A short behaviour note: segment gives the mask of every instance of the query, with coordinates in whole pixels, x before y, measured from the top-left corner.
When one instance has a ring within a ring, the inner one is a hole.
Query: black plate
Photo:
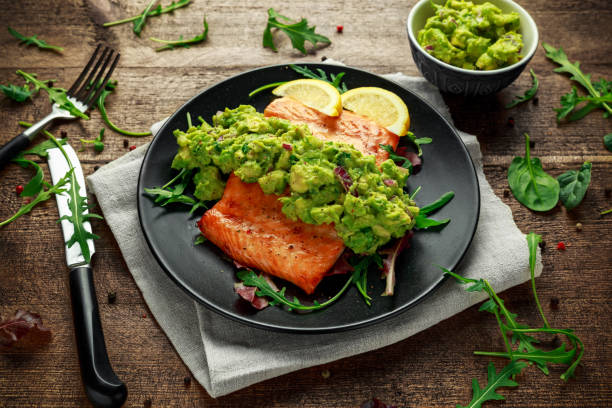
[[[417,232],[412,240],[411,247],[402,253],[397,264],[397,282],[394,297],[381,297],[385,282],[372,274],[368,283],[374,285],[372,306],[368,307],[353,287],[328,309],[308,314],[289,313],[276,307],[270,307],[258,312],[232,292],[235,280],[235,266],[212,244],[192,245],[198,234],[196,223],[202,211],[190,216],[186,208],[178,205],[163,208],[154,205],[152,199],[143,192],[143,188],[164,185],[176,172],[169,167],[177,149],[173,130],[187,128],[186,113],[190,113],[192,118],[202,117],[208,121],[219,110],[244,104],[253,104],[260,112],[273,98],[270,92],[260,93],[250,100],[247,95],[251,90],[268,83],[301,78],[286,65],[270,66],[243,73],[219,83],[195,96],[180,108],[165,124],[150,145],[143,162],[138,185],[138,208],[140,220],[147,242],[162,267],[177,284],[202,304],[223,315],[260,328],[282,331],[309,333],[333,332],[365,326],[397,314],[413,306],[440,285],[445,278],[434,263],[454,269],[468,249],[477,225],[480,201],[476,173],[468,152],[453,127],[434,109],[419,97],[395,83],[365,71],[347,67],[318,64],[307,64],[311,69],[320,68],[329,73],[347,72],[344,79],[348,87],[375,86],[387,89],[399,95],[410,109],[411,129],[419,137],[433,137],[434,143],[424,146],[423,170],[409,178],[408,187],[410,192],[420,185],[424,187],[417,196],[417,204],[429,203],[448,190],[455,191],[456,197],[435,215],[436,219],[451,218],[450,224],[440,232]],[[317,289],[314,298],[324,299],[338,289],[346,280],[346,276],[335,276],[324,279]]]

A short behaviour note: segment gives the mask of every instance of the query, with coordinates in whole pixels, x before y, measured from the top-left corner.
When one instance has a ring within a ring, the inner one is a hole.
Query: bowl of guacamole
[[[535,22],[521,6],[510,0],[421,0],[412,8],[407,21],[408,36],[414,61],[424,77],[445,92],[470,96],[476,96],[493,94],[506,87],[519,76],[536,51],[538,42],[538,32]]]

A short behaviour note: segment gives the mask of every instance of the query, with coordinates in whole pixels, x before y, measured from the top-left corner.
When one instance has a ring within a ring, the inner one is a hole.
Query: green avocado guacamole
[[[499,8],[488,2],[476,5],[470,1],[456,0],[448,0],[444,6],[432,3],[436,13],[427,20],[425,27],[418,32],[418,42],[429,54],[442,61],[455,66],[466,69],[491,70],[501,68],[518,62],[521,57],[519,53],[523,47],[522,36],[516,32],[520,25],[520,18],[517,12],[503,13]]]
[[[194,195],[203,201],[221,199],[225,184],[224,177],[233,171],[242,181],[249,183],[257,182],[266,194],[285,194],[278,199],[283,203],[282,211],[288,218],[314,224],[334,223],[338,233],[348,247],[358,254],[370,254],[393,238],[401,238],[414,224],[414,219],[420,210],[403,190],[409,171],[398,166],[390,159],[377,166],[374,156],[366,156],[349,144],[320,140],[312,135],[306,126],[293,124],[280,118],[265,117],[251,106],[243,105],[235,109],[228,109],[215,115],[210,125],[200,118],[202,125],[190,127],[186,132],[178,130],[174,131],[179,148],[171,166],[176,169],[195,169],[194,182],[196,186]]]

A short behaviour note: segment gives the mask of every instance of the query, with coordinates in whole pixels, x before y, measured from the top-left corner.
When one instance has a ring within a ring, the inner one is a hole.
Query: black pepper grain
[[[67,136],[67,132],[63,130],[60,132],[60,134],[62,138],[66,138]]]
[[[559,298],[555,297],[552,297],[550,300],[550,306],[552,310],[558,310],[560,301]]]
[[[128,148],[129,144],[129,140],[125,139],[123,141],[123,146],[124,148]]]
[[[535,144],[535,141],[531,140],[530,139],[529,144],[530,148],[534,148]]]
[[[539,103],[539,99],[536,95],[532,100],[532,102],[534,105],[538,105]]]
[[[321,59],[321,61],[326,61],[327,59],[327,57],[326,56],[322,56]]]
[[[541,251],[544,251],[546,247],[546,241],[542,240],[542,241],[538,243],[539,247],[540,247]]]
[[[101,166],[98,165],[94,166],[94,171],[97,171],[100,167]]]
[[[152,400],[150,399],[146,399],[143,404],[144,408],[151,408],[152,404]]]
[[[503,197],[506,198],[508,198],[510,195],[510,191],[508,189],[504,189],[503,193]]]
[[[189,376],[185,376],[184,379],[184,386],[186,387],[190,387],[191,383],[191,377]]]
[[[108,292],[107,299],[108,303],[110,304],[114,304],[116,301],[116,296],[117,298],[116,292]]]

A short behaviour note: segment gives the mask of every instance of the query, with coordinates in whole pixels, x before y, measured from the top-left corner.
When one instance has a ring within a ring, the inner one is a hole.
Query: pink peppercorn
[[[560,250],[566,250],[566,247],[564,243],[563,242],[559,242],[557,245],[557,249]]]
[[[137,148],[135,147],[137,146],[133,145],[129,147],[130,152],[131,151]]]
[[[24,190],[24,189],[23,185],[17,185],[16,188],[16,192],[18,195],[21,194]]]
[[[338,33],[342,33],[343,31],[343,25],[337,25],[336,29]]]

